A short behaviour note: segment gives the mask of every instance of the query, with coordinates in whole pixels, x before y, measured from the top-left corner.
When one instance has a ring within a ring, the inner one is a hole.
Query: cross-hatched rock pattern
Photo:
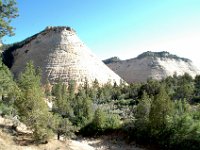
[[[147,51],[149,52],[145,52],[138,56],[138,57],[126,60],[120,60],[119,58],[115,57],[105,60],[104,61],[110,69],[111,69],[121,77],[128,83],[140,82],[144,82],[149,78],[151,78],[159,80],[167,77],[168,76],[173,76],[174,74],[181,75],[187,73],[194,77],[199,74],[200,74],[200,72],[198,68],[194,66],[191,60],[185,58],[181,58],[175,55],[170,54],[170,53],[165,51],[161,52],[153,52]]]
[[[45,30],[23,41],[21,45],[16,49],[11,52],[13,57],[13,61],[11,67],[11,69],[15,76],[18,76],[20,72],[24,70],[26,63],[32,60],[34,63],[35,67],[40,67],[42,70],[42,81],[44,84],[47,79],[52,83],[55,83],[56,81],[61,79],[63,82],[67,83],[71,80],[76,81],[77,85],[82,84],[87,80],[90,85],[96,78],[100,84],[105,84],[109,82],[112,83],[116,82],[118,85],[122,79],[110,69],[99,59],[93,54],[90,50],[79,38],[76,33],[72,28],[68,27],[47,27]]]

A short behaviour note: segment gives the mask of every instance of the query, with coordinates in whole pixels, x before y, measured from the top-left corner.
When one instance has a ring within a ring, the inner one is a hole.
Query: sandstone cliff
[[[47,79],[52,83],[59,79],[67,83],[70,80],[75,80],[77,84],[81,84],[85,81],[86,77],[89,83],[90,83],[97,79],[100,84],[104,84],[108,82],[114,83],[115,82],[120,83],[121,78],[110,69],[90,51],[88,47],[80,40],[76,33],[72,28],[68,27],[47,27],[45,30],[25,40],[14,45],[4,52],[4,63],[9,67],[16,77],[20,72],[24,70],[26,63],[31,60],[33,61],[35,66],[42,68],[42,80],[43,84]]]
[[[147,80],[149,78],[157,79],[159,80],[168,76],[172,76],[176,73],[178,75],[184,75],[182,74],[186,73],[190,74],[193,77],[198,74],[200,74],[200,71],[193,65],[191,60],[185,58],[181,58],[175,55],[173,55],[167,52],[151,52],[149,51],[142,54],[135,58],[126,60],[120,60],[119,58],[115,57],[109,58],[111,59],[104,60],[104,63],[111,69],[120,76],[127,82],[129,83],[138,82],[143,82]]]

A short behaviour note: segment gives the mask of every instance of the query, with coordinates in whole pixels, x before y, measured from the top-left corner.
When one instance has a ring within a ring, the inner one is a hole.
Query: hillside
[[[90,51],[90,50],[79,38],[76,33],[72,28],[68,27],[47,27],[45,30],[28,38],[21,42],[14,44],[6,50],[3,54],[3,60],[6,65],[11,69],[15,76],[18,76],[19,73],[24,70],[26,63],[31,60],[33,61],[35,66],[42,68],[42,82],[44,83],[48,79],[52,83],[53,83],[60,79],[66,83],[67,83],[71,80],[75,80],[77,84],[83,84],[87,78],[89,83],[92,83],[96,78],[100,84],[104,84],[108,82],[114,83],[115,82],[120,83],[121,78],[110,69]]]
[[[164,78],[168,76],[172,76],[176,73],[178,75],[184,75],[182,74],[186,73],[190,74],[193,77],[198,74],[200,73],[199,69],[193,65],[192,61],[186,58],[182,58],[164,51],[162,52],[152,52],[148,51],[143,53],[135,58],[130,59],[126,60],[114,59],[108,59],[104,61],[105,64],[116,73],[123,78],[126,82],[130,83],[135,82],[143,82],[147,80],[149,78],[157,79],[159,80]]]

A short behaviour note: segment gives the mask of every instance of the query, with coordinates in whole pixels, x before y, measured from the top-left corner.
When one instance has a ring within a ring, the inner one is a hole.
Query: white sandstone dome
[[[9,64],[14,75],[17,76],[20,72],[24,70],[26,63],[32,60],[35,66],[42,68],[42,80],[43,84],[47,79],[52,83],[59,79],[67,83],[71,80],[75,80],[78,85],[83,83],[87,78],[88,83],[92,83],[96,78],[100,84],[104,84],[108,82],[112,83],[116,82],[119,85],[121,78],[110,69],[90,51],[88,47],[81,41],[74,30],[69,27],[47,27],[45,30],[19,43],[17,47],[15,44],[16,49],[13,49],[8,52],[12,54],[12,62]]]
[[[121,77],[128,83],[141,82],[145,82],[148,78],[152,78],[158,80],[165,78],[168,76],[173,76],[174,74],[181,75],[187,73],[194,77],[199,74],[200,74],[200,72],[198,68],[194,66],[191,60],[185,58],[181,58],[177,56],[164,51],[162,52],[152,52],[148,51],[143,53],[137,57],[132,59],[124,60],[120,60],[119,58],[115,57],[105,60],[104,61],[106,65]]]

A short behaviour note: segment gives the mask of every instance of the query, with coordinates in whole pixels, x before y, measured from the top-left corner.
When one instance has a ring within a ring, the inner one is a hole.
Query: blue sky
[[[18,0],[19,17],[12,21],[12,25],[17,29],[15,31],[16,35],[12,37],[4,37],[3,42],[6,43],[10,43],[20,41],[42,30],[47,26],[69,26],[75,29],[78,35],[85,44],[98,56],[103,59],[113,56],[117,56],[123,59],[132,58],[145,51],[169,51],[169,52],[180,56],[189,58],[194,61],[194,63],[200,67],[200,61],[198,53],[200,49],[200,0],[83,0]]]

